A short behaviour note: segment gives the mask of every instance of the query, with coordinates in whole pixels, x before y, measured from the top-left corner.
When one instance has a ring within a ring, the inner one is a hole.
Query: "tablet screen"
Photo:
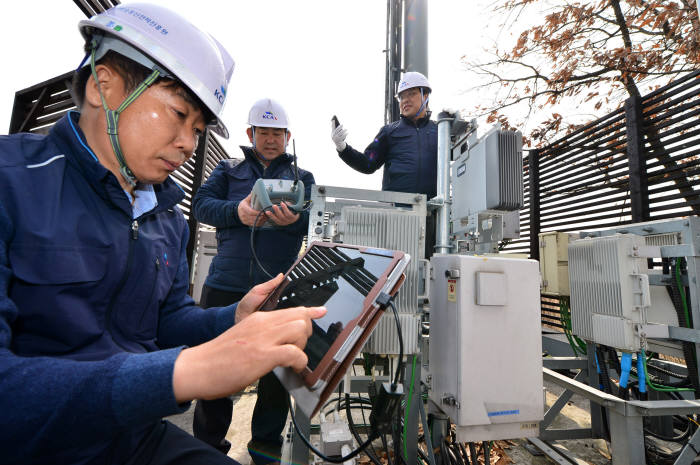
[[[363,252],[357,249],[342,247],[317,247],[312,245],[301,260],[288,274],[276,305],[270,307],[280,309],[301,306],[325,306],[328,311],[325,316],[313,322],[313,332],[304,349],[309,359],[308,366],[312,371],[316,368],[337,338],[350,322],[360,316],[363,310],[363,302],[378,280],[392,263],[392,257],[376,249],[368,249]]]

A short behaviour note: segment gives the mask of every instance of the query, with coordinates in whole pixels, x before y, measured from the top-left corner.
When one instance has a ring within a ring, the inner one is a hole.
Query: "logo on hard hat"
[[[267,111],[262,115],[262,119],[268,119],[275,120],[275,122],[278,118],[272,113],[268,111]]]
[[[222,87],[221,85],[220,89],[215,90],[214,94],[217,99],[222,105],[224,101],[226,96],[226,90],[223,85]]]

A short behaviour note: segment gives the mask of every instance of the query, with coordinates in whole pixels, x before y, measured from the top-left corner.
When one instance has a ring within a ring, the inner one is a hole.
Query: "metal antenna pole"
[[[450,194],[449,190],[450,178],[449,168],[451,145],[450,131],[452,123],[455,119],[454,115],[447,112],[441,112],[438,116],[437,122],[438,126],[437,165],[437,195],[436,199],[439,204],[436,214],[437,223],[435,253],[449,253],[451,247],[448,239],[449,231],[449,213],[448,204],[450,200]]]

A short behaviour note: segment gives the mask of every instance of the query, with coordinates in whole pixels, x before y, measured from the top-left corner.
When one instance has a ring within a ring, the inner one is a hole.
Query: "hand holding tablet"
[[[382,313],[377,298],[381,292],[394,296],[403,281],[403,273],[411,257],[399,251],[340,244],[314,242],[290,270],[278,286],[260,306],[260,310],[271,310],[304,306],[314,307],[324,306],[329,310],[325,315],[311,322],[311,334],[304,349],[308,359],[307,365],[299,373],[292,368],[278,367],[273,370],[282,383],[293,396],[302,410],[311,417],[340,381],[344,373],[375,327]]]

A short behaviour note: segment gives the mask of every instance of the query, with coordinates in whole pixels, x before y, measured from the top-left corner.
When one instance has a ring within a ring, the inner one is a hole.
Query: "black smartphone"
[[[332,121],[334,125],[334,128],[337,128],[340,124],[338,119],[336,115],[333,115],[332,117]]]

